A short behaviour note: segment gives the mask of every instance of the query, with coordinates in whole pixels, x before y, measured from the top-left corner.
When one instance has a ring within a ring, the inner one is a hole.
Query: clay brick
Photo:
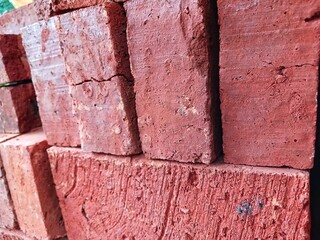
[[[53,175],[64,218],[69,239],[213,239],[309,239],[310,222],[309,217],[309,173],[305,171],[281,168],[277,169],[223,164],[219,163],[211,166],[178,163],[165,161],[151,161],[143,157],[118,157],[107,155],[85,153],[78,149],[53,147],[48,150]]]
[[[30,68],[26,58],[26,54],[22,45],[22,40],[20,35],[0,35],[0,83],[12,82],[21,80],[30,79],[31,75],[30,74]]]
[[[3,240],[38,240],[34,238],[31,238],[27,236],[20,231],[16,230],[0,229],[0,239]]]
[[[48,146],[41,128],[32,132],[20,136],[1,144],[0,149],[3,165],[6,172],[6,176],[12,199],[20,228],[24,233],[31,237],[35,237],[39,239],[49,239],[64,236],[65,232],[62,217],[51,174],[50,167],[46,150]]]
[[[35,94],[32,84],[26,84],[13,87],[4,88],[0,88],[0,133],[21,133],[26,132],[33,128],[41,125],[41,123],[38,112]],[[0,35],[0,83],[12,82],[22,80],[30,79],[30,70],[22,44],[22,40],[20,35]]]
[[[149,158],[173,160],[188,162],[200,162],[209,163],[216,159],[220,153],[219,147],[215,147],[216,143],[214,130],[217,123],[213,121],[213,117],[210,112],[211,108],[218,107],[218,101],[213,101],[210,96],[219,90],[211,88],[212,81],[209,64],[208,31],[207,27],[209,20],[207,9],[209,2],[204,0],[190,1],[149,1],[137,0],[124,2],[124,6],[127,12],[128,24],[127,30],[128,34],[128,43],[132,72],[135,82],[138,122],[143,150]]]
[[[320,4],[317,0],[307,1],[254,1],[246,3],[244,1],[218,0],[221,41],[220,62],[221,90],[221,100],[225,162],[229,163],[272,166],[288,166],[303,169],[311,169],[313,165],[316,124],[317,95],[319,72],[320,36],[320,23],[315,16]]]
[[[81,145],[83,150],[97,152],[108,153],[118,155],[129,155],[141,152],[139,137],[135,118],[134,101],[133,86],[122,76],[115,76],[108,81],[98,82],[93,81],[84,83],[73,87],[73,96],[76,100],[75,110],[79,116]]]
[[[39,106],[39,111],[41,118],[44,132],[50,145],[66,146],[80,146],[80,141],[78,121],[72,111],[72,99],[69,93],[69,87],[65,78],[65,67],[56,26],[57,22],[57,18],[50,18],[47,22],[43,21],[30,25],[22,30],[23,42],[27,55],[31,69],[32,79],[34,84]]]
[[[28,132],[31,128],[37,127],[41,125],[41,121],[38,113],[38,109],[35,94],[34,89],[32,84],[26,84],[13,87],[4,88],[0,88],[0,133],[21,133]]]
[[[4,169],[3,169],[1,157],[0,155],[0,209],[0,228],[12,228],[10,229],[16,228],[17,225],[14,211],[10,194],[7,184],[7,182]],[[2,143],[8,140],[17,136],[19,136],[16,134],[0,134],[0,143]]]
[[[59,30],[59,35],[65,59],[67,80],[71,87],[71,91],[75,108],[75,113],[79,116],[81,147],[88,151],[109,153],[120,155],[136,154],[141,152],[136,120],[134,96],[132,85],[133,85],[126,43],[126,22],[124,10],[120,5],[111,2],[102,6],[98,6],[86,8],[59,16],[60,21]]]
[[[38,20],[36,12],[34,7],[33,4],[29,4],[29,5],[13,10],[1,16],[0,17],[0,34],[20,34],[21,32],[21,28],[36,22]]]

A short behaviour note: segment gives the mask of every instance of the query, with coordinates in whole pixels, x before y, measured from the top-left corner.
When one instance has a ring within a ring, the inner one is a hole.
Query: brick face
[[[173,160],[188,162],[199,162],[210,163],[220,155],[220,148],[215,148],[216,142],[214,129],[217,123],[212,118],[210,110],[212,106],[218,107],[216,102],[210,98],[219,90],[211,88],[212,75],[209,70],[210,60],[208,44],[208,33],[206,26],[209,18],[206,7],[209,3],[205,1],[143,1],[138,0],[124,2],[128,20],[127,26],[128,42],[132,73],[135,80],[135,86],[138,121],[139,128],[143,151],[149,158]]]
[[[71,88],[71,92],[74,105],[75,114],[79,117],[80,133],[81,144],[82,148],[88,151],[108,153],[119,155],[137,154],[141,152],[137,125],[133,87],[133,82],[131,74],[127,47],[126,42],[126,22],[124,9],[118,4],[110,2],[104,5],[82,9],[59,16],[59,34],[66,66],[66,78]]]
[[[0,16],[0,34],[20,34],[21,32],[21,28],[22,28],[33,23],[37,21],[37,17],[35,9],[33,5],[34,4],[30,4],[11,11],[6,13],[6,14]]]
[[[221,44],[220,58],[221,96],[221,102],[225,161],[231,163],[272,166],[287,166],[304,169],[308,169],[313,166],[314,148],[316,124],[317,96],[319,72],[320,30],[320,22],[308,20],[320,6],[318,1],[255,1],[251,2],[218,0]]]
[[[275,169],[222,164],[218,163],[211,166],[186,164],[162,161],[151,161],[141,156],[132,158],[97,154],[84,153],[80,149],[62,148],[53,147],[48,150],[53,175],[64,218],[69,239],[227,239],[309,239],[309,174],[305,171],[289,169]]]
[[[8,187],[5,172],[3,168],[1,157],[1,154],[0,156],[0,207],[0,228],[10,228],[12,229],[17,227],[17,224],[15,215],[9,190]],[[8,140],[17,136],[19,135],[15,134],[0,134],[0,144]]]
[[[50,239],[64,236],[65,232],[60,209],[56,195],[46,151],[48,146],[43,133],[40,129],[29,133],[25,134],[1,144],[0,149],[3,165],[6,172],[6,176],[16,214],[20,229],[29,236],[41,239]]]
[[[72,99],[69,92],[69,87],[65,78],[66,71],[58,34],[56,27],[58,20],[57,18],[51,18],[51,20],[38,22],[27,27],[22,30],[23,42],[28,58],[39,106],[39,111],[41,116],[43,128],[50,145],[67,146],[80,146],[80,139],[78,121],[74,115],[72,109]]]

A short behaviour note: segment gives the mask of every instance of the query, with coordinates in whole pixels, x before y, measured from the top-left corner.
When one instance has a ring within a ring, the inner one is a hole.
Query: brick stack
[[[49,143],[53,145],[48,151],[52,174],[69,239],[292,239],[310,239],[309,174],[305,169],[312,168],[315,136],[320,43],[317,1],[313,0],[305,4],[301,1],[290,2],[282,1],[244,1],[218,0],[221,46],[219,47],[217,8],[210,0],[146,1],[138,0],[116,1],[66,1],[36,0],[35,5],[39,21],[22,29],[23,42],[30,65],[44,130]],[[27,164],[24,169],[33,168],[39,181],[51,174],[46,164],[43,173],[32,160],[32,153],[25,137],[16,144],[24,150],[17,152],[14,139],[2,145],[4,167],[23,176],[20,169],[12,165],[7,154],[24,157],[20,165]],[[50,221],[42,218],[36,229],[32,221],[20,226],[24,232],[46,237],[57,230],[49,225],[58,219],[57,213],[51,211]],[[51,186],[44,191],[38,191],[38,201],[32,205],[36,210],[53,191]],[[221,132],[219,91],[221,95],[224,163],[221,158]],[[16,176],[7,176],[9,186],[22,187]],[[13,203],[22,201],[18,193],[11,193]],[[15,211],[18,220],[27,218],[27,213]],[[31,189],[38,180],[30,180],[25,182]],[[46,145],[39,138],[28,136],[42,146]],[[50,198],[52,202],[48,207],[56,206],[57,200]],[[220,87],[218,58],[220,53]]]
[[[65,229],[56,193],[46,150],[49,146],[41,128],[33,129],[41,125],[34,88],[31,79],[30,69],[22,43],[21,32],[20,28],[32,22],[32,14],[28,20],[24,19],[23,15],[16,18],[16,14],[30,12],[30,6],[14,11],[0,17],[1,26],[0,45],[0,149],[0,239],[57,239],[65,236]]]

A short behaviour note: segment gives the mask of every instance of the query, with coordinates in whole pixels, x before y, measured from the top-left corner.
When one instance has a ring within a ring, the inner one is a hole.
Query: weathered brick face
[[[25,134],[0,144],[0,150],[2,161],[6,174],[6,176],[12,199],[18,222],[20,229],[29,236],[41,239],[52,239],[66,235],[59,205],[54,186],[46,151],[48,145],[41,129],[35,131]]]
[[[310,169],[313,163],[316,122],[317,97],[319,73],[320,31],[320,22],[312,17],[320,6],[319,1],[254,1],[250,2],[218,0],[221,43],[220,59],[221,95],[224,153],[226,162],[243,164],[273,166],[287,166],[304,169]]]
[[[108,153],[119,155],[125,155],[136,154],[141,152],[135,109],[135,102],[133,90],[133,80],[131,74],[127,47],[126,42],[126,22],[124,9],[120,5],[110,2],[104,5],[82,9],[59,16],[59,35],[61,42],[66,68],[66,77],[71,89],[71,93],[74,105],[74,110],[79,119],[81,144],[82,148],[88,151]]]
[[[308,239],[310,223],[309,218],[309,175],[307,171],[284,169],[276,169],[218,164],[209,166],[182,164],[165,161],[151,161],[142,157],[118,157],[107,155],[84,153],[80,149],[62,148],[53,147],[48,150],[53,175],[64,218],[69,239],[221,239],[266,239],[271,238]]]
[[[23,42],[29,60],[34,85],[39,106],[39,111],[41,116],[43,128],[47,138],[49,145],[66,146],[80,146],[80,138],[78,121],[72,110],[72,99],[69,92],[69,87],[66,81],[66,71],[58,34],[57,30],[58,18],[51,18],[50,20],[38,22],[27,27],[22,30]]]
[[[216,159],[220,152],[220,148],[214,148],[216,137],[214,131],[216,122],[212,121],[210,110],[212,105],[217,106],[217,102],[211,101],[211,94],[219,89],[210,89],[211,79],[209,68],[208,32],[206,27],[209,16],[207,14],[207,1],[139,1],[128,1],[124,3],[127,12],[128,24],[127,30],[128,34],[128,43],[132,72],[135,79],[135,86],[138,121],[143,150],[149,158],[153,158],[191,162],[200,162],[209,163]]]
[[[7,184],[6,175],[2,164],[1,155],[0,156],[0,207],[0,228],[6,228],[13,229],[17,227],[17,223],[11,198],[9,189]],[[17,134],[0,134],[0,143],[2,143],[8,140],[17,136]]]

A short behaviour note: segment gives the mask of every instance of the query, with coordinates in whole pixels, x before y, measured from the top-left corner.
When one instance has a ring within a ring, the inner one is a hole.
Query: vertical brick
[[[1,155],[0,156],[0,207],[0,228],[8,228],[13,229],[17,226],[16,219],[14,211],[10,194],[8,187],[4,169],[3,168],[2,164]],[[19,136],[16,134],[0,134],[0,143],[2,143],[8,140],[17,136]]]
[[[204,165],[184,164],[165,161],[151,161],[141,156],[132,158],[97,154],[85,153],[78,149],[52,147],[48,151],[53,175],[59,197],[69,239],[213,239],[309,239],[310,222],[309,217],[309,173],[305,171],[289,169],[277,169],[218,164],[208,166]]]
[[[31,70],[32,78],[35,87],[43,129],[46,135],[49,145],[67,146],[80,146],[79,128],[77,119],[72,112],[72,100],[69,91],[69,87],[65,78],[65,67],[56,26],[58,22],[56,18],[52,18],[47,21],[43,21],[30,25],[22,30],[23,42],[27,55]]]
[[[20,35],[14,35],[7,34],[3,35],[0,35],[0,60],[1,58],[0,65],[0,83],[12,82],[26,79],[30,79],[31,75],[30,74],[30,68],[26,58],[26,54],[22,45],[22,40]]]
[[[71,91],[76,113],[79,117],[81,146],[88,151],[110,153],[120,155],[136,154],[140,152],[140,144],[137,127],[134,98],[132,86],[133,85],[126,42],[126,22],[124,9],[119,5],[113,2],[110,2],[104,5],[86,8],[59,16],[60,21],[59,32],[65,60],[67,80],[71,86]]]
[[[220,62],[221,90],[221,102],[225,161],[229,163],[247,164],[269,166],[289,166],[303,169],[307,169],[313,166],[317,102],[317,95],[319,72],[320,34],[320,23],[316,18],[320,5],[319,1],[315,0],[307,1],[256,1],[248,2],[240,1],[218,0],[221,41]]]
[[[21,32],[21,28],[22,28],[35,22],[38,20],[36,12],[34,7],[33,4],[29,4],[29,5],[16,9],[6,13],[6,14],[0,16],[0,34],[20,34]]]
[[[0,88],[0,133],[21,133],[29,131],[31,128],[40,126],[41,122],[38,113],[35,93],[32,84],[26,84],[13,87]],[[22,44],[21,35],[0,35],[0,83],[13,82],[28,79],[30,79],[30,70]]]
[[[201,0],[193,1],[146,1],[139,0],[125,2],[124,5],[127,12],[128,24],[127,28],[128,36],[128,43],[132,72],[135,79],[135,87],[137,107],[138,122],[143,151],[150,158],[173,160],[188,162],[197,162],[210,163],[218,157],[220,150],[214,137],[216,124],[211,113],[212,108],[218,107],[218,102],[210,98],[219,90],[211,88],[212,81],[218,81],[212,78],[210,68],[210,60],[208,43],[209,39],[207,28],[209,18],[207,9],[210,2]]]
[[[13,203],[16,213],[20,229],[29,236],[41,239],[50,239],[59,237],[64,235],[65,231],[58,201],[52,179],[48,157],[46,151],[48,147],[45,137],[41,129],[19,136],[0,145],[0,151]]]

